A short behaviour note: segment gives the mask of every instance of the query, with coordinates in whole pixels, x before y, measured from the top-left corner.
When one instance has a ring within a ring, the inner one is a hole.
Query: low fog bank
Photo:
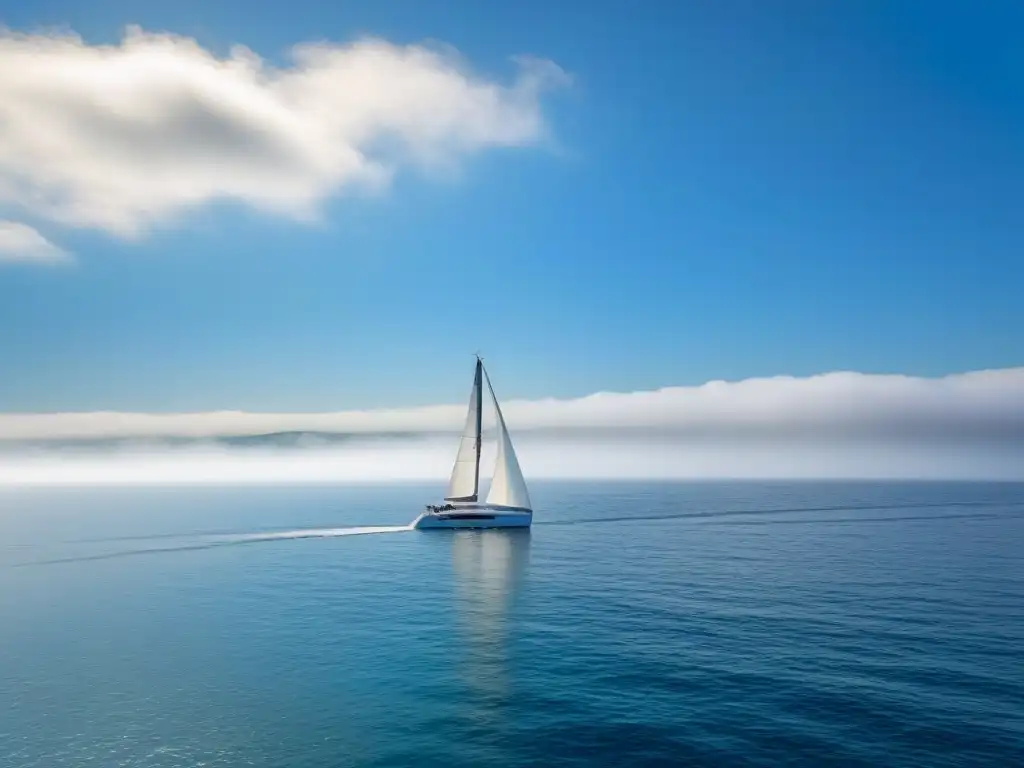
[[[548,436],[526,433],[516,437],[517,452],[527,479],[753,479],[770,478],[967,479],[1024,480],[1024,448],[1020,444],[972,440],[939,442],[823,439],[758,440],[754,439],[689,439],[676,436]],[[353,439],[341,443],[264,446],[134,444],[18,447],[9,445],[0,455],[0,485],[220,484],[327,483],[418,481],[445,483],[457,448],[453,437],[425,436]],[[488,478],[494,461],[493,448],[486,448],[481,473]]]
[[[840,372],[802,378],[784,376],[628,393],[598,393],[570,400],[509,401],[501,404],[527,478],[861,478],[1024,479],[1024,367],[930,378]],[[228,412],[160,414],[101,412],[92,413],[0,414],[0,484],[382,482],[401,480],[446,481],[466,416],[465,404],[389,410],[281,414]],[[489,476],[491,458],[484,457],[484,474]]]
[[[934,378],[837,372],[801,378],[784,376],[625,393],[598,392],[581,398],[502,402],[502,408],[512,432],[542,431],[556,433],[666,432],[696,438],[828,439],[854,436],[881,442],[887,439],[954,440],[966,437],[1024,442],[1024,368],[970,372]],[[0,441],[100,440],[115,439],[239,440],[273,434],[314,433],[344,436],[433,434],[460,430],[466,418],[466,404],[401,409],[307,413],[208,412],[204,413],[0,413]],[[491,419],[489,402],[485,407],[486,419]]]

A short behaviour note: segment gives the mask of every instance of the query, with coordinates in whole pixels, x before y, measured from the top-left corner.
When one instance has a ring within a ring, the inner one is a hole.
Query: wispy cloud
[[[346,44],[313,41],[293,47],[288,66],[274,67],[245,47],[237,46],[223,59],[186,37],[151,33],[130,26],[119,45],[92,45],[73,35],[22,34],[0,30],[0,201],[21,205],[35,215],[75,226],[98,228],[124,236],[136,236],[190,208],[216,200],[232,200],[281,215],[309,219],[325,197],[347,189],[379,190],[403,166],[430,167],[452,163],[485,148],[525,146],[543,140],[546,131],[540,99],[545,90],[566,83],[566,74],[550,61],[519,58],[517,79],[507,85],[476,74],[450,49],[366,39]]]
[[[0,220],[0,263],[57,264],[71,262],[71,255],[51,242],[31,226],[16,221]]]

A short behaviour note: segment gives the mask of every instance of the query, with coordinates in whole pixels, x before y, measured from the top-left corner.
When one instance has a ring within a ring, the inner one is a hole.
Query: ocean
[[[338,768],[348,766],[1015,766],[1024,761],[1024,483],[774,482],[532,483],[536,520],[531,532],[410,531],[403,528],[441,489],[416,485],[0,489],[0,766],[54,768],[65,766]]]

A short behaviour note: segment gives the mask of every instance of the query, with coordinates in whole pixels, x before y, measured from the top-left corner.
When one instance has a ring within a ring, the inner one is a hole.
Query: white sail
[[[465,425],[458,452],[452,471],[445,500],[477,501],[479,478],[479,464],[481,441],[482,392],[481,367],[478,362]]]
[[[495,409],[498,446],[495,469],[486,503],[501,506],[532,510],[532,506],[524,478],[521,470],[495,394],[488,375],[487,383]]]

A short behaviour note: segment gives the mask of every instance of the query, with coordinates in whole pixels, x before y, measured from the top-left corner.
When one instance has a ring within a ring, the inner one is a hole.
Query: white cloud
[[[516,432],[542,430],[617,433],[660,433],[716,439],[789,437],[795,439],[829,437],[956,438],[1003,439],[1024,436],[1024,367],[964,373],[935,378],[838,372],[803,378],[787,377],[761,378],[629,393],[600,393],[569,400],[508,401],[501,405],[510,428]],[[138,437],[210,437],[290,431],[319,431],[363,434],[448,431],[462,428],[466,405],[458,404],[403,409],[309,413],[263,413],[225,412],[158,414],[103,412],[88,413],[0,414],[0,437],[11,439]]]
[[[119,45],[92,45],[73,35],[21,34],[0,30],[0,202],[22,206],[34,215],[74,226],[98,228],[131,238],[191,208],[216,200],[233,200],[280,215],[311,219],[324,197],[349,189],[379,190],[402,165],[431,166],[449,164],[480,149],[529,145],[542,140],[546,131],[539,97],[547,88],[565,83],[567,77],[553,62],[518,58],[518,78],[509,86],[472,74],[453,51],[414,45],[400,46],[375,38],[346,44],[306,43],[292,48],[288,66],[274,67],[241,45],[220,59],[191,39],[129,27]]]
[[[46,264],[62,263],[70,260],[70,255],[47,239],[33,227],[19,222],[0,220],[0,263],[12,262]]]

